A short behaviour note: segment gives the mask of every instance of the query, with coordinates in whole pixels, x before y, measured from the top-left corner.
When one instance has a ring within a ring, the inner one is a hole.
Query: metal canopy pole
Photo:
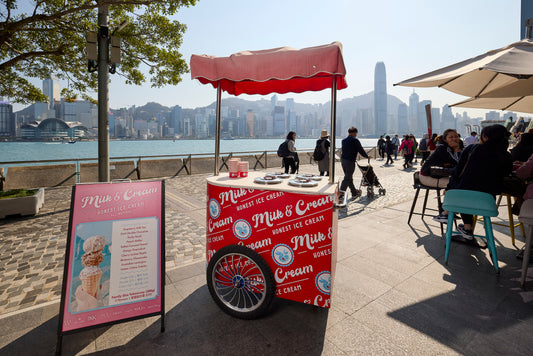
[[[98,182],[109,182],[110,178],[109,155],[109,128],[108,124],[109,94],[109,74],[108,70],[109,60],[109,52],[108,54],[109,42],[108,15],[108,5],[98,5],[98,23],[99,27],[98,40]]]
[[[337,83],[335,74],[332,79],[331,102],[331,110],[330,137],[331,141],[330,148],[329,176],[329,183],[333,184],[335,180],[335,154],[336,150],[335,145],[336,121],[336,105]]]
[[[219,164],[220,146],[220,142],[221,120],[221,84],[219,80],[217,83],[217,91],[216,114],[216,123],[215,146],[215,150],[214,175],[217,176],[219,175]]]

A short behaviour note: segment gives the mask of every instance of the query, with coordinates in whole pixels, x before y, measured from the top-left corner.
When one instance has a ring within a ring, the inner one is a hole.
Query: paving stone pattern
[[[45,189],[45,202],[37,216],[0,219],[0,314],[11,312],[59,299],[61,292],[71,194],[71,187],[58,187]],[[205,217],[206,187],[205,179],[209,174],[166,178],[166,205],[165,209],[166,225],[166,267],[167,271],[203,260],[205,256]],[[384,166],[381,160],[374,160],[370,162],[387,193],[383,196],[376,195],[372,198],[363,196],[351,202],[348,207],[339,212],[339,218],[370,212],[406,201],[413,198],[412,173],[416,169],[402,170],[400,161],[391,166]],[[302,165],[300,173],[317,173],[317,167],[313,165]],[[361,178],[361,173],[357,168],[353,179],[358,188]],[[338,163],[336,170],[336,180],[343,178],[342,171]],[[268,171],[279,171],[278,167]]]

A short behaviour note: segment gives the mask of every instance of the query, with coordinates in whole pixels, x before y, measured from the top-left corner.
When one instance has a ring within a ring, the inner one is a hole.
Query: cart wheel
[[[213,255],[209,262],[207,269],[207,283],[210,294],[221,309],[231,316],[243,319],[255,319],[267,313],[275,293],[275,284],[272,272],[264,259],[256,252],[246,247],[237,245],[230,245],[222,248]]]

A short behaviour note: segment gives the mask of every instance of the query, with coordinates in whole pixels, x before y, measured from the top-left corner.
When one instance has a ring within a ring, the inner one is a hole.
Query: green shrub
[[[5,199],[21,197],[30,196],[35,195],[38,190],[36,189],[26,190],[28,189],[14,189],[12,190],[0,192],[0,199]]]

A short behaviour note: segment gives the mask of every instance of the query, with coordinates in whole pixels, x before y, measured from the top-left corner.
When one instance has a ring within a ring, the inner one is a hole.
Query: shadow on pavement
[[[533,292],[521,289],[519,283],[520,269],[509,265],[508,258],[513,258],[514,250],[508,248],[498,247],[498,257],[500,264],[500,274],[496,273],[487,253],[477,247],[452,242],[448,265],[444,265],[444,239],[431,234],[423,236],[417,234],[416,246],[423,246],[429,254],[439,261],[443,268],[442,283],[450,283],[451,291],[422,299],[387,314],[393,318],[413,328],[464,355],[498,354],[513,355],[533,355],[533,339],[531,332],[533,325]],[[439,283],[434,281],[425,283],[421,281],[419,288],[428,288],[427,294],[431,296],[431,283]]]
[[[186,355],[289,354],[320,355],[323,348],[328,314],[328,310],[310,305],[274,298],[271,314],[257,320],[244,320],[233,318],[218,308],[204,285],[194,291],[187,297],[165,313],[165,332],[160,332],[161,325],[159,316],[80,332],[63,336],[63,355],[83,354],[106,355]],[[0,354],[13,355],[28,354],[28,350],[40,350],[39,354],[53,355],[55,350],[58,316],[56,315],[46,322],[27,332],[0,350]],[[96,341],[95,346],[90,344]]]

